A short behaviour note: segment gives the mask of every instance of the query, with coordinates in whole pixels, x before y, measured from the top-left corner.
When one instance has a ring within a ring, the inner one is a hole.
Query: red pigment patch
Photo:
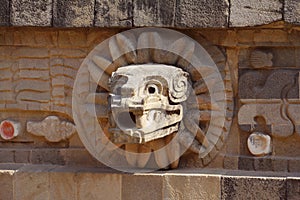
[[[4,136],[9,139],[10,137],[11,139],[14,135],[14,128],[12,123],[7,121],[4,121],[1,125],[1,131]]]

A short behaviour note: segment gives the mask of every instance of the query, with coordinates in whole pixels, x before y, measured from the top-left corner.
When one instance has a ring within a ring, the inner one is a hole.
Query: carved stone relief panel
[[[242,50],[240,57],[239,84],[239,89],[238,94],[240,106],[238,113],[238,122],[242,131],[245,131],[249,134],[247,144],[249,152],[255,156],[262,156],[271,154],[275,160],[277,152],[281,152],[281,149],[289,148],[287,144],[276,146],[283,140],[291,137],[295,139],[295,135],[299,135],[299,113],[300,109],[299,102],[299,71],[297,68],[297,60],[293,59],[283,62],[289,56],[294,55],[297,49],[291,47],[281,48],[275,47],[269,48],[265,48]],[[241,134],[246,134],[242,132]]]
[[[217,47],[210,45],[203,39],[204,45],[209,52],[213,52],[212,59],[209,53],[195,41],[180,33],[165,29],[157,29],[146,28],[142,29],[135,29],[115,35],[97,46],[86,58],[79,69],[73,89],[73,115],[79,135],[85,146],[94,157],[108,166],[120,169],[135,167],[150,168],[174,168],[178,166],[180,156],[187,151],[193,152],[199,155],[199,161],[206,166],[216,155],[223,145],[231,124],[231,118],[233,107],[230,73],[225,64],[224,56]],[[214,62],[215,58],[221,67],[217,66]]]

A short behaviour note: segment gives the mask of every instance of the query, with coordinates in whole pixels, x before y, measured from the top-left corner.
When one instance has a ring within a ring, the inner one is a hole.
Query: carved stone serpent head
[[[110,132],[113,134],[111,139],[117,143],[143,143],[164,137],[178,130],[179,124],[183,116],[183,106],[180,104],[187,99],[189,91],[188,88],[188,74],[181,69],[173,66],[158,64],[145,64],[143,65],[133,65],[120,68],[112,74],[110,81],[110,87],[111,127]]]

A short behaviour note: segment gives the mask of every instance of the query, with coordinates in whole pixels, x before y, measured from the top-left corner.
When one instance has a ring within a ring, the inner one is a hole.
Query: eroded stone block
[[[127,200],[136,199],[137,197],[142,200],[153,199],[163,199],[163,177],[161,176],[153,175],[140,175],[138,174],[133,176],[131,175],[124,175],[122,178],[122,199]]]
[[[282,1],[278,0],[271,1],[267,0],[256,0],[252,1],[242,0],[232,0],[231,2],[230,15],[230,26],[235,27],[252,26],[266,24],[280,20],[282,20],[282,14],[281,12],[283,5]]]
[[[132,22],[133,18],[133,5],[132,0],[96,0],[95,7],[95,26],[102,27],[129,27],[133,26]]]
[[[177,4],[176,11],[176,15],[175,26],[182,27],[228,27],[229,6],[229,2],[226,0],[220,0],[212,1],[206,0],[202,1],[194,0],[182,0]]]
[[[286,183],[285,178],[267,177],[269,178],[253,177],[231,176],[222,176],[222,199],[226,200],[233,199],[251,199],[255,196],[255,199],[286,199],[286,186],[285,188]]]
[[[78,200],[93,199],[113,199],[120,200],[121,198],[121,175],[119,174],[114,174],[94,173],[79,173],[77,177],[76,177],[78,192]],[[139,199],[143,199],[138,195],[138,191],[142,191],[142,193],[146,192],[146,188],[144,189],[138,185],[138,190],[135,190],[132,194],[135,198],[138,197]],[[122,199],[126,199],[127,198],[122,195]],[[128,182],[124,185],[129,185],[130,183]],[[134,198],[129,198],[132,199]]]
[[[247,72],[240,76],[239,83],[239,99],[271,99],[292,98],[299,98],[298,75],[298,70],[285,70],[275,71],[261,70],[259,71],[251,71]],[[288,85],[291,87],[286,87]]]
[[[53,5],[53,26],[62,27],[88,27],[93,26],[94,14],[94,0],[80,0],[70,1],[58,0],[54,0]]]
[[[11,24],[17,26],[51,26],[52,24],[52,0],[37,1],[25,0],[12,0],[11,3]]]
[[[176,1],[172,0],[165,1],[153,0],[155,1],[150,1],[136,0],[138,1],[134,1],[134,25],[137,26],[174,26],[175,20],[175,13]]]
[[[287,199],[292,200],[298,200],[300,196],[300,178],[298,177],[287,177]]]
[[[179,200],[190,199],[216,199],[216,200],[221,198],[221,176],[216,175],[204,176],[206,175],[199,176],[177,175],[166,175],[163,190],[163,199],[175,199]]]
[[[49,187],[50,199],[76,199],[77,195],[77,186],[75,180],[75,173],[69,172],[53,172],[49,174]]]
[[[0,195],[0,199],[7,200],[13,199],[13,192],[14,188],[13,183],[13,177],[14,171],[12,170],[0,170],[0,182],[1,188]]]
[[[5,26],[9,25],[10,21],[9,22],[10,18],[10,12],[9,1],[5,0],[1,0],[0,3],[1,4],[0,9],[0,26]]]
[[[300,23],[300,2],[297,0],[285,0],[284,13],[284,20],[287,22],[299,25]]]

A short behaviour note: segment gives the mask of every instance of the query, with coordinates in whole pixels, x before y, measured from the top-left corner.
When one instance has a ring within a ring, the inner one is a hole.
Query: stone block
[[[284,20],[287,22],[295,24],[300,25],[300,2],[297,0],[285,0],[284,3]]]
[[[136,0],[138,1],[134,1],[134,12],[134,17],[133,22],[134,20],[134,26],[174,26],[175,22],[175,12],[176,2],[175,0],[171,0],[163,1],[155,0],[151,1],[151,0],[146,1],[142,0]]]
[[[287,177],[287,199],[292,200],[296,200],[300,199],[300,178],[298,177]]]
[[[11,31],[8,31],[11,29],[2,28],[0,32],[0,45],[12,45],[13,43],[13,35]],[[8,2],[5,0],[4,0],[4,2]]]
[[[173,175],[164,175],[165,178],[163,190],[163,199],[175,199],[179,200],[190,199],[216,199],[216,200],[221,198],[221,188],[220,179],[221,181],[220,175],[199,175],[195,176],[195,175],[191,176],[186,174],[181,175],[177,175],[171,174]]]
[[[29,165],[20,169],[15,173],[14,178],[14,196],[16,200],[39,199],[44,200],[48,200],[49,198],[49,171],[56,167],[52,166],[35,165]]]
[[[20,150],[16,150],[14,156],[15,162],[18,163],[30,163],[30,157],[31,151],[29,150],[22,149]]]
[[[275,0],[271,1],[267,0],[256,0],[252,1],[242,0],[231,0],[230,17],[229,26],[233,27],[237,27],[252,26],[266,24],[274,22],[280,20],[282,20],[282,12],[283,4],[281,0]]]
[[[122,178],[120,174],[116,174],[94,173],[78,173],[77,177],[76,178],[78,192],[78,196],[77,199],[79,200],[92,199],[109,199],[120,200],[121,198],[121,190]],[[138,197],[138,191],[146,192],[139,187],[138,186],[138,190],[134,192],[133,196]],[[128,184],[130,183],[125,183]]]
[[[90,155],[88,151],[84,148],[68,148],[63,154],[66,164],[67,165],[71,165],[90,166],[104,166],[99,162],[95,159],[95,158]]]
[[[286,172],[288,169],[288,161],[285,159],[278,159],[274,158],[272,159],[273,171],[282,171]]]
[[[49,174],[50,186],[49,190],[50,194],[50,199],[64,200],[67,199],[76,199],[77,193],[77,186],[75,180],[75,175],[77,174],[70,172],[52,172],[50,173]]]
[[[65,164],[64,156],[61,155],[58,149],[34,149],[36,150],[32,150],[31,154],[30,161],[32,164],[54,164],[61,165]]]
[[[254,159],[250,157],[248,157],[240,156],[238,162],[238,169],[243,170],[254,170]]]
[[[23,0],[12,0],[11,3],[11,24],[15,26],[51,26],[52,24],[52,0],[37,1]]]
[[[239,165],[239,160],[238,156],[225,156],[224,159],[223,167],[226,169],[230,169],[237,170]]]
[[[288,44],[288,34],[286,31],[280,30],[273,30],[269,29],[265,30],[261,29],[263,30],[258,30],[254,32],[254,37],[253,39],[256,45],[260,44],[261,43],[281,43]]]
[[[127,200],[137,199],[141,200],[156,199],[163,199],[163,176],[156,175],[136,174],[134,175],[123,175],[122,180],[122,199]]]
[[[133,9],[132,0],[96,0],[95,7],[95,13],[96,11],[95,20],[95,26],[100,27],[129,27],[133,26],[132,22],[133,18]]]
[[[214,1],[206,0],[201,1],[195,0],[181,0],[176,6],[175,22],[175,26],[180,27],[228,27],[229,6],[229,2],[226,0],[218,0]]]
[[[262,158],[255,158],[254,161],[254,169],[257,171],[272,171],[273,169],[273,163],[271,159],[269,158],[264,157]]]
[[[222,176],[222,190],[221,199],[227,200],[232,199],[286,199],[286,183],[285,178],[270,177],[266,177],[232,176]]]
[[[94,14],[94,9],[95,1],[93,0],[80,0],[70,1],[58,0],[54,0],[53,5],[53,26],[60,27],[89,27],[93,26]]]
[[[87,36],[85,31],[81,31],[77,29],[76,31],[74,30],[66,30],[68,31],[63,30],[59,31],[58,36],[58,46],[61,47],[66,48],[70,48],[74,49],[78,47],[85,47],[87,46],[86,41],[87,43]]]
[[[58,45],[56,44],[57,40],[57,35],[55,31],[48,30],[34,31],[28,28],[21,28],[23,29],[18,29],[12,32],[11,34],[13,37],[13,44],[16,45],[28,46],[35,47],[43,47],[48,46],[52,47]]]
[[[0,152],[0,163],[14,163],[14,151],[9,149],[2,149]]]
[[[16,58],[44,58],[48,57],[48,50],[45,48],[39,48],[21,47],[17,47],[19,48],[15,49],[11,55]]]
[[[9,1],[5,0],[0,0],[1,7],[0,8],[0,26],[8,26],[10,21],[10,10]]]
[[[300,172],[300,160],[296,159],[292,159],[294,160],[289,160],[288,163],[288,171],[291,172]]]
[[[1,188],[0,195],[0,199],[7,200],[13,199],[13,178],[14,170],[0,170],[0,182]]]

